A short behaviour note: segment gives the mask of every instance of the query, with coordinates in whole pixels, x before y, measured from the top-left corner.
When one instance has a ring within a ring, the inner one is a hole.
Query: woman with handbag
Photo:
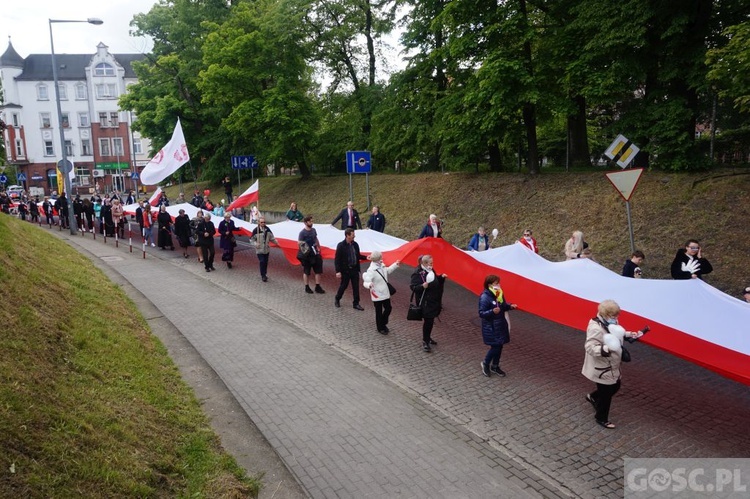
[[[442,309],[442,299],[444,284],[447,274],[442,274],[438,275],[434,270],[433,265],[433,259],[431,255],[425,255],[419,258],[419,265],[411,277],[410,286],[422,312],[422,317],[423,325],[422,329],[423,333],[422,345],[425,352],[431,352],[431,346],[438,343],[432,339],[431,334],[434,324],[434,319],[439,316]]]
[[[617,324],[620,311],[619,305],[614,300],[605,300],[598,305],[598,315],[589,321],[585,345],[586,353],[582,370],[583,375],[596,384],[596,390],[586,395],[586,399],[595,409],[595,419],[598,424],[607,429],[614,429],[616,425],[609,421],[609,412],[613,396],[619,391],[621,374],[620,369],[623,352],[620,338],[610,332],[609,328]],[[624,337],[636,339],[644,335],[643,331],[624,332]]]
[[[371,263],[368,269],[363,275],[363,288],[370,290],[370,295],[374,305],[375,311],[376,328],[378,332],[385,335],[389,333],[388,322],[392,309],[390,297],[397,291],[388,281],[388,275],[392,273],[400,265],[400,261],[396,261],[391,265],[387,267],[382,263],[382,255],[380,251],[374,250],[369,257]]]
[[[488,377],[493,373],[505,378],[506,374],[499,366],[503,345],[510,342],[510,327],[505,315],[509,310],[516,309],[517,305],[508,303],[500,286],[500,278],[495,275],[487,275],[484,281],[484,290],[479,299],[479,315],[482,321],[482,336],[484,344],[490,347],[485,358],[481,363],[482,374]]]
[[[220,247],[223,251],[222,257],[222,261],[226,262],[228,268],[231,269],[233,260],[234,250],[237,244],[234,232],[239,230],[231,219],[231,213],[227,211],[224,215],[224,219],[220,223],[218,229],[220,236]]]

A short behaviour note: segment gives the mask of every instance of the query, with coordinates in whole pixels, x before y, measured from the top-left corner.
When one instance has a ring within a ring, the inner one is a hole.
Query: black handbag
[[[377,273],[380,274],[383,279],[386,283],[389,291],[389,294],[392,296],[396,294],[397,290],[386,278],[379,270],[376,270]],[[418,320],[421,320],[421,316],[420,319]]]
[[[407,314],[407,320],[415,321],[419,321],[423,320],[423,311],[421,305],[422,301],[424,297],[424,290],[422,296],[418,304],[413,302],[413,297],[414,299],[416,293],[412,292],[412,296],[410,299],[410,303],[409,308]]]
[[[621,354],[621,361],[624,362],[630,362],[631,360],[631,356],[629,352],[625,347],[623,344]]]

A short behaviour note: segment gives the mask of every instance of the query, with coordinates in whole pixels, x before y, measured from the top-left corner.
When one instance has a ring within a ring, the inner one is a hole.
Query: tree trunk
[[[490,171],[495,172],[499,172],[503,171],[502,157],[499,146],[497,141],[493,141],[489,146],[488,150],[489,160],[489,165]]]
[[[573,98],[576,109],[574,114],[568,117],[568,125],[570,136],[570,155],[572,166],[583,166],[590,167],[591,163],[587,132],[586,107],[585,97],[578,95]]]

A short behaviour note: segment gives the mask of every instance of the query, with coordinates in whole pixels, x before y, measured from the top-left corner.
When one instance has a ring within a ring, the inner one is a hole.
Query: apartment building
[[[132,173],[139,171],[149,160],[150,142],[131,129],[134,114],[119,109],[118,99],[137,78],[130,64],[146,57],[141,54],[111,54],[106,45],[100,42],[94,54],[55,54],[58,71],[58,78],[66,152],[68,158],[74,165],[73,194],[87,195],[135,188],[138,184]],[[25,58],[20,57],[9,40],[7,49],[0,58],[0,82],[2,86],[2,101],[0,105],[0,116],[7,126],[3,133],[9,166],[26,177],[24,188],[43,187],[46,194],[63,190],[57,178],[57,164],[62,158],[61,144],[52,66],[51,54],[32,54]]]

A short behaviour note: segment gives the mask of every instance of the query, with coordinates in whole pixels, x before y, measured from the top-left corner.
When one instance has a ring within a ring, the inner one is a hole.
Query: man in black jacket
[[[355,236],[355,232],[353,228],[345,228],[345,240],[337,244],[335,255],[335,262],[336,277],[341,279],[341,283],[335,297],[335,306],[340,308],[340,299],[351,281],[353,294],[353,308],[357,310],[364,310],[359,303],[360,299],[359,287],[360,267],[360,261],[368,259],[360,253],[359,245],[354,241]]]
[[[349,201],[346,206],[331,223],[331,225],[335,225],[337,221],[341,220],[341,230],[344,230],[348,228],[355,229],[362,229],[361,221],[358,212],[354,207],[353,202]]]
[[[207,273],[215,269],[213,263],[215,254],[214,239],[216,228],[209,212],[204,212],[204,221],[197,223],[196,232],[198,239],[198,243],[203,249],[203,261]]]

